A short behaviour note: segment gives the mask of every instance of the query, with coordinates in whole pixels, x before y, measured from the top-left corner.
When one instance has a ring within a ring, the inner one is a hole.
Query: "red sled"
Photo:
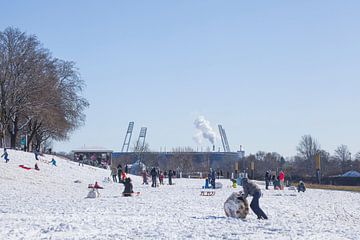
[[[20,165],[18,166],[26,170],[30,170],[32,168],[28,167],[24,166],[26,165]]]
[[[88,188],[103,189],[103,187],[99,186],[97,183],[97,182],[94,184],[90,184],[89,183]]]

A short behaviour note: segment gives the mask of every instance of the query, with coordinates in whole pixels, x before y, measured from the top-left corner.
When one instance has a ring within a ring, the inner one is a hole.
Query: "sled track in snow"
[[[339,217],[346,219],[348,221],[359,222],[360,220],[360,218],[355,216],[347,210],[346,209],[344,206],[341,206],[337,204],[333,204],[332,207],[335,214]]]

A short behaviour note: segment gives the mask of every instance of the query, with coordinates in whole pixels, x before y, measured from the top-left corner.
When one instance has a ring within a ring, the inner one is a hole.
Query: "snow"
[[[209,197],[200,196],[201,187],[204,182],[198,179],[174,179],[175,185],[165,185],[158,188],[152,188],[148,185],[141,185],[141,177],[132,176],[135,191],[141,191],[140,196],[122,198],[123,184],[102,181],[110,175],[110,170],[100,169],[88,166],[83,167],[74,162],[56,157],[58,167],[45,163],[51,160],[51,155],[42,156],[38,164],[41,171],[21,169],[18,165],[23,164],[33,168],[36,161],[33,154],[8,150],[10,160],[7,164],[3,159],[0,166],[0,239],[146,239],[303,239],[360,239],[360,194],[351,192],[307,189],[306,193],[298,193],[293,190],[264,190],[263,182],[258,182],[264,195],[260,199],[260,205],[270,220],[258,220],[251,210],[247,218],[243,220],[226,217],[223,209],[224,203],[230,194],[243,188],[233,189],[229,180],[220,180],[224,187],[216,190],[215,196]],[[96,181],[105,188],[100,190],[100,197],[92,199],[87,197],[89,190],[87,185]]]

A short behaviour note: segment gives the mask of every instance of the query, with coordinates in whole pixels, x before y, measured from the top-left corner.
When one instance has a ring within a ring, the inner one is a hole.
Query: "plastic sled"
[[[214,196],[215,195],[215,191],[201,191],[200,196]]]
[[[132,193],[123,193],[122,196],[127,197],[136,196],[140,195],[140,192],[134,192]]]
[[[27,167],[23,165],[20,165],[18,166],[26,170],[30,170],[32,168],[28,167]]]

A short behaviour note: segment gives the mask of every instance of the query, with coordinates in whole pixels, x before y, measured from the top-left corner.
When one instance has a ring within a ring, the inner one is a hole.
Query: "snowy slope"
[[[221,180],[225,188],[216,190],[216,195],[212,197],[201,197],[200,192],[203,181],[191,179],[175,179],[175,186],[165,185],[155,189],[141,184],[141,177],[132,176],[135,191],[141,191],[140,196],[127,198],[121,197],[123,186],[117,183],[103,183],[102,180],[110,175],[110,171],[87,166],[81,167],[70,161],[56,157],[58,166],[54,167],[44,162],[50,161],[52,156],[46,155],[39,162],[40,171],[22,169],[17,165],[24,164],[34,168],[35,160],[33,154],[9,150],[10,163],[0,162],[0,239],[196,239],[352,239],[360,239],[360,194],[348,192],[317,190],[308,190],[301,194],[288,190],[283,191],[263,190],[263,196],[260,200],[260,205],[270,218],[266,221],[259,221],[251,211],[246,220],[242,220],[226,218],[223,209],[223,203],[235,189],[229,188],[230,181]],[[100,191],[101,197],[87,200],[88,184],[97,181],[106,188]],[[74,183],[78,179],[82,183]]]

